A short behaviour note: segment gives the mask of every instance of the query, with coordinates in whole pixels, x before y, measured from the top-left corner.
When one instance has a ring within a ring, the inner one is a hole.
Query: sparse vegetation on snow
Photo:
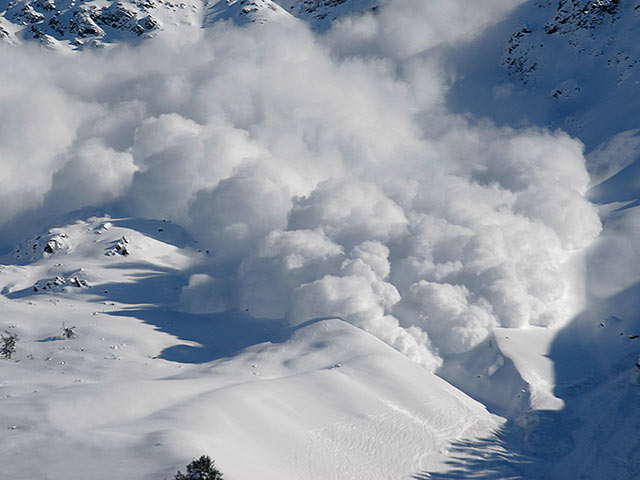
[[[15,334],[8,334],[6,335],[2,334],[0,340],[1,344],[0,345],[0,355],[7,359],[11,359],[12,355],[16,352],[16,345],[19,337]]]
[[[175,475],[174,480],[223,480],[223,475],[215,466],[215,462],[208,456],[204,455],[196,459],[195,459],[186,466],[186,474],[181,473],[180,471]]]

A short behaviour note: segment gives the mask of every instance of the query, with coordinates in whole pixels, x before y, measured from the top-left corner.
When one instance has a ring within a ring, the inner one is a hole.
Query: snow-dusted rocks
[[[127,278],[148,274],[155,268],[178,270],[186,268],[201,255],[196,249],[185,244],[184,233],[178,228],[165,222],[154,222],[92,217],[86,220],[80,220],[64,227],[51,229],[47,234],[40,235],[21,244],[10,254],[3,259],[5,264],[16,264],[8,271],[4,270],[2,293],[21,299],[33,293],[48,293],[73,294],[85,288],[88,294],[102,296],[114,277],[109,272],[116,273],[123,262],[132,266],[116,275],[122,283],[131,282]],[[154,237],[141,233],[136,227],[152,232]],[[131,290],[130,295],[134,297],[144,292]]]
[[[37,11],[30,5],[25,5],[20,11],[16,12],[13,16],[14,19],[19,22],[23,22],[23,24],[30,23],[35,23],[44,20],[45,16],[41,13]]]
[[[101,2],[95,1],[77,2],[70,0],[39,0],[34,2],[20,1],[0,5],[0,19],[8,24],[0,36],[16,41],[36,38],[49,43],[55,48],[65,47],[81,49],[84,45],[93,46],[123,41],[136,42],[139,37],[151,37],[164,26],[161,18],[169,19],[172,23],[190,23],[194,25],[199,22],[197,13],[200,3],[184,4],[182,8],[177,8],[169,2],[163,3],[152,1],[135,1]]]
[[[556,2],[549,0],[544,0],[539,2],[539,6],[557,4],[555,17],[544,25],[544,29],[545,33],[550,34],[561,33],[565,34],[574,32],[580,29],[587,30],[592,30],[608,21],[612,23],[616,21],[619,17],[619,12],[620,0],[591,0],[587,1],[579,0],[560,0]]]
[[[42,258],[46,258],[60,251],[65,251],[69,249],[68,235],[62,229],[52,229],[47,234],[41,235],[22,243],[14,249],[13,254],[16,263],[21,264],[34,262]]]
[[[333,21],[343,16],[353,14],[359,14],[374,10],[379,5],[379,0],[210,0],[205,2],[205,25],[220,19],[231,20],[238,24],[255,23],[264,23],[268,21],[290,21],[296,18],[305,21],[313,28],[319,30],[325,30],[330,27]]]
[[[90,0],[78,2],[71,0],[22,0],[12,1],[0,0],[0,40],[10,43],[31,39],[39,39],[43,45],[53,48],[67,47],[74,49],[86,46],[96,47],[121,42],[135,43],[138,39],[151,37],[163,30],[192,30],[186,36],[194,34],[201,28],[221,20],[230,20],[239,25],[272,21],[286,22],[298,18],[309,23],[312,27],[321,30],[327,29],[336,18],[345,15],[370,11],[377,6],[379,0],[194,0],[174,3],[170,1],[142,0],[106,1]]]
[[[231,20],[241,25],[249,23],[264,23],[270,20],[275,20],[280,19],[284,21],[291,19],[290,15],[275,2],[271,0],[221,0],[211,2],[208,6],[205,19],[207,23],[223,20]]]
[[[105,252],[105,255],[109,256],[116,255],[121,255],[126,256],[131,254],[130,247],[127,245],[131,242],[125,234],[119,241],[115,242],[115,245],[110,249]]]
[[[84,288],[89,287],[87,280],[83,279],[84,273],[83,269],[78,271],[70,273],[67,277],[58,275],[55,278],[38,280],[33,287],[33,291],[36,292],[58,291],[69,292],[67,287],[80,288]]]
[[[504,65],[512,77],[525,84],[534,83],[547,75],[550,69],[556,67],[555,62],[557,55],[552,55],[552,50],[560,43],[568,45],[572,54],[579,58],[597,59],[600,65],[618,72],[618,83],[623,82],[633,75],[634,69],[640,60],[640,52],[637,41],[633,41],[640,18],[640,4],[634,1],[604,0],[536,0],[528,3],[532,6],[527,15],[527,22],[510,36],[505,54]],[[556,89],[551,93],[557,99],[561,94],[555,95]]]
[[[281,7],[296,17],[307,21],[321,30],[329,28],[332,22],[342,16],[357,13],[363,13],[373,11],[379,6],[381,0],[277,0]]]

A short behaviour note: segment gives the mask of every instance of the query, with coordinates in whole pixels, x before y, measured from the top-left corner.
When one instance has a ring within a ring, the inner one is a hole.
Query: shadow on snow
[[[625,480],[640,478],[640,438],[637,434],[640,429],[640,387],[634,365],[640,354],[640,298],[640,283],[609,298],[596,303],[577,316],[559,332],[552,345],[549,356],[554,363],[556,384],[554,395],[563,400],[565,407],[558,411],[542,410],[526,412],[516,418],[508,418],[502,428],[491,437],[454,442],[450,447],[450,456],[444,472],[419,472],[410,477],[416,480],[509,479],[565,479],[578,474],[567,467],[555,468],[558,462],[576,451],[585,456],[566,464],[577,462],[581,467],[592,471],[593,475],[579,478],[614,478]],[[493,411],[500,416],[505,414],[499,411]],[[628,433],[620,435],[623,428]]]
[[[256,319],[245,313],[233,310],[215,314],[195,314],[180,312],[168,309],[150,307],[139,309],[122,310],[111,312],[104,312],[109,315],[135,318],[155,327],[159,331],[170,334],[184,341],[195,342],[197,346],[183,344],[170,347],[161,352],[158,358],[181,363],[205,363],[221,358],[234,356],[246,348],[264,342],[279,343],[290,337],[292,330],[282,321]]]
[[[454,480],[477,479],[523,479],[522,470],[530,468],[534,460],[526,456],[508,451],[509,437],[518,433],[509,431],[508,423],[502,429],[488,437],[469,441],[463,440],[453,442],[449,447],[449,454],[450,460],[446,461],[447,471],[440,473],[420,472],[409,477],[415,480]]]

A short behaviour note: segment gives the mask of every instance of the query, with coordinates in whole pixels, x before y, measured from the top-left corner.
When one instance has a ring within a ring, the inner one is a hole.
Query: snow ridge
[[[187,2],[152,0],[78,0],[0,0],[0,42],[13,43],[35,40],[47,48],[56,49],[67,47],[73,49],[94,48],[121,42],[133,44],[152,37],[165,30],[187,29],[194,31],[222,20],[230,20],[239,25],[272,21],[292,21],[295,17],[307,22],[315,29],[326,30],[336,18],[353,13],[375,10],[379,0],[204,0],[191,0]]]

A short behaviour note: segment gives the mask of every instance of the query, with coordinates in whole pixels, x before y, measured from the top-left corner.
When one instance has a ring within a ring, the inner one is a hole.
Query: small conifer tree
[[[18,336],[14,334],[7,335],[1,335],[0,355],[8,359],[10,359],[13,354],[16,350],[16,344],[18,340]]]
[[[184,474],[179,471],[174,478],[174,480],[222,480],[224,475],[215,467],[215,463],[209,456],[203,455],[199,459],[195,459],[187,465],[187,473]]]

